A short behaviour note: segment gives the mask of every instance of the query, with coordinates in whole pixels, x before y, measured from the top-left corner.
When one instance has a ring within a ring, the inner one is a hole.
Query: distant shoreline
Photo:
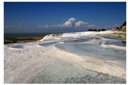
[[[15,43],[25,42],[29,42],[36,41],[41,39],[49,33],[4,33],[4,44]]]

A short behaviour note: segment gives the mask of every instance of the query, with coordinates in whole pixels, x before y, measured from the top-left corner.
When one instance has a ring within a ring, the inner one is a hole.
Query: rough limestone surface
[[[61,84],[68,83],[94,83],[92,84],[100,83],[104,84],[105,83],[126,83],[126,44],[122,42],[126,39],[124,38],[119,38],[107,37],[96,35],[99,34],[103,34],[107,33],[110,34],[114,32],[104,31],[106,32],[99,32],[101,33],[93,32],[85,32],[71,33],[67,33],[56,35],[50,36],[48,35],[41,40],[34,42],[25,43],[7,44],[4,45],[4,83],[8,84],[9,83],[52,83],[50,84],[57,83],[63,83]]]

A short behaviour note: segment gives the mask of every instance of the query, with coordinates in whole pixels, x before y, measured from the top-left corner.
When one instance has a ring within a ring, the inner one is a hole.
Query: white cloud
[[[75,27],[78,27],[82,25],[88,24],[88,23],[81,21],[79,21],[75,23]]]
[[[96,28],[105,29],[110,29],[118,27],[119,27],[121,26],[117,24],[113,24],[115,25],[111,25],[102,27],[95,26]]]
[[[117,27],[121,26],[116,24],[113,26]]]
[[[112,28],[116,27],[120,27],[120,25],[116,24],[114,25],[110,25],[105,28],[111,28],[114,27]]]
[[[47,27],[51,28],[49,27],[55,27],[53,28],[58,27],[79,27],[83,25],[87,25],[88,23],[87,22],[79,21],[78,21],[74,18],[69,18],[68,21],[64,22],[66,23],[55,25],[49,25],[51,26],[47,25],[42,28],[49,28]]]
[[[96,29],[106,28],[104,29],[117,27],[121,26],[117,24],[101,27],[97,26],[93,24],[90,24],[86,22],[81,21],[77,21],[77,19],[73,18],[69,18],[68,21],[64,22],[66,23],[55,25],[46,25],[42,28],[53,28],[60,27],[58,28],[67,27],[80,28],[98,28]]]
[[[96,25],[91,25],[91,24],[86,27],[90,28],[95,26]]]
[[[78,21],[74,18],[70,18],[69,20],[65,22],[62,26],[65,27],[74,27],[76,22]]]
[[[9,25],[3,26],[6,28],[21,28],[22,27],[20,23],[16,24],[18,25],[11,25],[13,26]]]

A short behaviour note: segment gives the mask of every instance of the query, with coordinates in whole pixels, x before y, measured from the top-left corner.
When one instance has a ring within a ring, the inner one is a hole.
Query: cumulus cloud
[[[82,25],[88,24],[88,23],[81,21],[79,21],[75,23],[75,27],[78,27]]]
[[[62,26],[65,27],[74,27],[76,22],[78,21],[74,18],[70,18],[69,20],[65,22]]]
[[[50,25],[46,25],[42,28],[46,28],[55,27],[53,28],[58,27],[78,27],[89,24],[86,22],[81,21],[77,21],[77,19],[73,18],[69,18],[68,21],[64,22],[66,23],[56,25],[52,25],[48,26]]]
[[[108,29],[116,27],[119,27],[121,25],[116,24],[102,27],[94,25],[95,24],[90,24],[86,22],[82,21],[77,21],[77,19],[73,18],[69,18],[68,21],[64,22],[66,23],[55,25],[46,25],[42,28],[67,28],[67,27],[71,28],[69,27],[74,28],[86,28],[84,29],[89,28],[93,28],[91,29],[95,28],[93,29],[99,29],[103,28]]]

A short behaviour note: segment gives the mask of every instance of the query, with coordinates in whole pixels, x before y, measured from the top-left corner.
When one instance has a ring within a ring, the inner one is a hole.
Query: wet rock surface
[[[106,74],[98,73],[97,76],[93,77],[91,75],[87,75],[83,77],[76,77],[78,78],[73,77],[69,79],[67,78],[65,82],[63,83],[90,83],[94,84],[101,83],[105,84],[105,83],[109,84],[107,83],[118,83],[119,84],[126,83],[126,81],[127,80],[116,77],[110,76]]]
[[[36,76],[29,80],[28,81],[27,83],[43,83],[47,84],[52,83],[71,83],[73,84],[78,83],[80,84],[85,83],[89,83],[87,84],[91,83],[93,84],[100,83],[104,84],[107,83],[107,84],[110,83],[108,84],[114,83],[123,84],[121,83],[126,83],[126,80],[121,78],[116,77],[106,74],[90,70],[82,68],[78,66],[72,65],[72,64],[70,65],[66,65],[64,66],[51,69],[48,69],[41,72],[36,75]]]

